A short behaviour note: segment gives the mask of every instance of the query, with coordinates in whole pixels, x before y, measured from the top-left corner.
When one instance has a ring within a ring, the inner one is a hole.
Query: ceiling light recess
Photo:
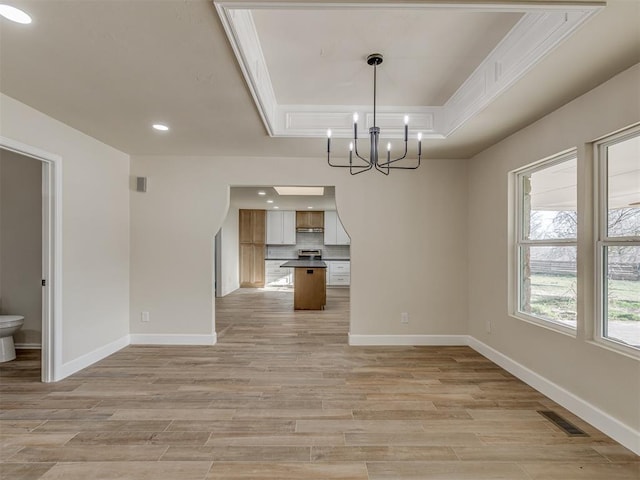
[[[331,162],[331,129],[327,133],[327,160],[330,167],[349,168],[350,175],[354,175],[365,172],[374,168],[385,175],[389,175],[391,169],[415,170],[420,166],[421,156],[421,145],[422,133],[417,134],[418,145],[417,162],[415,165],[393,165],[406,158],[408,150],[408,138],[409,118],[406,114],[404,117],[404,153],[399,157],[391,160],[391,143],[387,143],[387,159],[383,162],[379,161],[378,147],[380,134],[380,129],[376,124],[376,100],[377,78],[377,66],[383,62],[383,55],[378,53],[372,53],[367,58],[367,64],[374,67],[373,78],[373,126],[369,128],[370,152],[369,159],[360,155],[357,144],[358,136],[358,130],[357,126],[358,118],[358,114],[354,112],[353,119],[353,140],[349,146],[349,164],[336,164]],[[356,156],[361,162],[357,160],[354,165],[353,157],[354,150]]]
[[[158,131],[168,131],[169,129],[168,125],[157,123],[155,124],[153,124],[153,128]]]
[[[15,7],[8,5],[4,4],[0,4],[0,16],[1,16],[11,21],[22,24],[28,24],[32,23],[31,17],[25,12]]]

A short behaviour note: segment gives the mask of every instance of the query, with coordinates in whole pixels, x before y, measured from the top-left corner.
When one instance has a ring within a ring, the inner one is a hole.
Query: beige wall
[[[589,142],[640,121],[640,66],[635,66],[585,95],[577,99],[473,158],[469,162],[469,201],[468,205],[469,245],[469,334],[636,430],[640,430],[640,362],[592,343],[594,309],[592,227],[592,156]],[[579,298],[577,339],[508,316],[508,257],[510,246],[508,238],[508,172],[512,170],[573,147],[577,147],[579,172],[578,180],[579,228],[579,275],[578,292]],[[486,321],[493,322],[490,335],[485,330]]]
[[[459,160],[428,160],[415,172],[395,171],[388,177],[371,172],[351,178],[345,170],[329,168],[323,159],[184,157],[134,157],[131,169],[132,176],[149,176],[151,186],[146,194],[131,196],[132,261],[131,268],[131,332],[145,334],[212,334],[214,330],[214,301],[212,283],[213,239],[227,212],[229,185],[335,185],[338,212],[351,237],[351,334],[467,334],[466,231],[466,162]],[[400,325],[400,312],[410,312],[410,324]],[[150,323],[140,323],[140,313],[143,309],[150,312]]]
[[[56,319],[62,323],[62,362],[67,363],[126,336],[129,330],[129,156],[92,138],[5,95],[0,95],[0,135],[62,157],[62,180],[63,184],[62,225],[63,248],[62,257],[62,318]]]
[[[221,235],[221,274],[220,296],[224,296],[239,288],[239,208],[230,206],[226,217],[222,226]]]
[[[40,161],[0,149],[0,314],[16,314],[24,316],[24,325],[14,336],[15,343],[36,346],[41,345],[42,325],[42,289],[41,285],[42,273],[42,165]]]

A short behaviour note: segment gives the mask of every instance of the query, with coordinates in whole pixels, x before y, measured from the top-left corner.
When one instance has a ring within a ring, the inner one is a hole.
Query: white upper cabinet
[[[296,245],[296,222],[295,211],[266,211],[266,244],[275,245]]]
[[[327,245],[350,245],[350,239],[343,227],[337,215],[337,211],[325,211],[324,242]]]

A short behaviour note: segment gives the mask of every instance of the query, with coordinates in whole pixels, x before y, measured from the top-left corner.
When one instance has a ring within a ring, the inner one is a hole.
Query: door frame
[[[42,162],[42,278],[45,284],[42,288],[42,332],[41,347],[42,351],[41,368],[41,382],[53,382],[58,380],[62,359],[62,202],[62,157],[58,155],[40,149],[5,137],[0,136],[0,149],[13,152]]]

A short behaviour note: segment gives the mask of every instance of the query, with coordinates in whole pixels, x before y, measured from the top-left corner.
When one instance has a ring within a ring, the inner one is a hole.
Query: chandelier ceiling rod
[[[405,123],[404,128],[404,151],[403,155],[391,161],[391,143],[387,143],[387,158],[386,162],[379,163],[378,143],[379,145],[380,130],[376,123],[377,70],[377,66],[381,64],[383,60],[383,56],[377,52],[367,57],[367,63],[374,67],[373,96],[373,126],[369,128],[370,144],[370,155],[368,159],[359,154],[357,145],[358,135],[357,123],[358,119],[358,113],[354,113],[353,118],[353,141],[349,147],[349,164],[345,165],[335,164],[331,162],[331,130],[328,130],[327,149],[327,160],[329,165],[333,167],[345,168],[349,168],[350,174],[355,175],[370,170],[374,168],[385,175],[389,175],[391,169],[396,169],[415,170],[420,166],[421,156],[421,142],[422,134],[419,132],[417,136],[418,140],[418,153],[417,164],[412,166],[407,166],[391,165],[406,158],[408,150],[408,124],[409,118],[406,114],[404,118]],[[363,164],[353,164],[353,157],[354,149],[357,158],[363,161]]]

